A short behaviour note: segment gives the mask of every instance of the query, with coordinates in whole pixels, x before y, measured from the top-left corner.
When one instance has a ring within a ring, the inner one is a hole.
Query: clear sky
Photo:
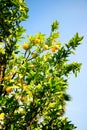
[[[37,32],[41,32],[46,34],[49,35],[50,31],[50,26],[53,21],[58,20],[60,24],[59,23],[60,41],[63,42],[68,42],[70,38],[72,38],[75,33],[77,32],[80,34],[78,35],[84,36],[84,41],[83,39],[82,45],[79,46],[76,52],[76,55],[70,57],[70,60],[73,61],[77,61],[83,63],[82,68],[77,78],[71,75],[71,77],[69,81],[70,86],[68,90],[68,92],[71,96],[72,97],[72,101],[70,102],[68,102],[66,115],[67,115],[72,122],[78,127],[77,130],[87,130],[87,98],[86,100],[87,96],[87,0],[26,0],[27,3],[30,9],[29,14],[30,17],[28,18],[26,22],[23,22],[23,26],[26,28],[27,32],[27,34],[36,34]]]

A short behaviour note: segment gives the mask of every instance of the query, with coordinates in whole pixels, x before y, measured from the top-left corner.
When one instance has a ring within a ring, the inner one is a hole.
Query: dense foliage
[[[65,112],[66,102],[70,100],[70,96],[67,94],[69,74],[74,73],[76,77],[80,70],[81,64],[77,62],[69,63],[69,56],[74,53],[76,48],[80,45],[83,38],[76,33],[72,39],[66,44],[62,44],[59,40],[59,34],[58,29],[59,23],[56,21],[52,23],[51,28],[51,33],[47,38],[45,34],[39,33],[32,35],[27,35],[27,40],[22,44],[24,45],[18,44],[20,40],[22,40],[25,29],[19,24],[23,21],[28,17],[28,8],[24,0],[0,0],[0,129],[5,130],[72,130],[76,128],[68,119],[64,114]]]

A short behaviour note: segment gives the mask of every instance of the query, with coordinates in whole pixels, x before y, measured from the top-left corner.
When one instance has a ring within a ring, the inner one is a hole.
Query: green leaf
[[[58,28],[58,26],[59,24],[57,20],[53,22],[51,26],[51,28],[52,32],[57,30]]]

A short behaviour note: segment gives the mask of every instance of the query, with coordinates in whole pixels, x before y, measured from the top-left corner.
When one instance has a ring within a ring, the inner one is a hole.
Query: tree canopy
[[[75,53],[76,48],[81,44],[83,37],[78,35],[78,32],[70,39],[68,43],[64,43],[64,44],[59,41],[59,34],[58,29],[59,25],[58,21],[54,21],[51,26],[51,32],[48,37],[44,34],[40,32],[34,35],[28,35],[25,41],[22,45],[18,42],[23,40],[23,33],[26,31],[20,23],[28,18],[28,13],[29,9],[26,4],[24,0],[0,0],[0,129],[5,130],[73,130],[76,128],[73,123],[67,119],[69,118],[64,115],[66,108],[67,101],[70,101],[71,98],[69,94],[67,94],[67,90],[69,86],[68,82],[69,76],[72,72],[76,77],[81,67],[81,63],[75,62],[69,62],[69,56]]]

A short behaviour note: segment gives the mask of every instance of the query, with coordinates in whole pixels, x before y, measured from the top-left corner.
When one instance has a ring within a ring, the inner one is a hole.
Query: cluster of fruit
[[[59,43],[54,45],[54,46],[51,47],[52,52],[55,52],[60,49],[60,41]],[[22,47],[24,50],[28,50],[29,48],[29,44],[28,43],[24,43],[22,46]],[[43,50],[47,50],[51,48],[46,44],[43,46]],[[40,39],[36,38],[34,41],[35,44],[39,44],[40,43]]]

